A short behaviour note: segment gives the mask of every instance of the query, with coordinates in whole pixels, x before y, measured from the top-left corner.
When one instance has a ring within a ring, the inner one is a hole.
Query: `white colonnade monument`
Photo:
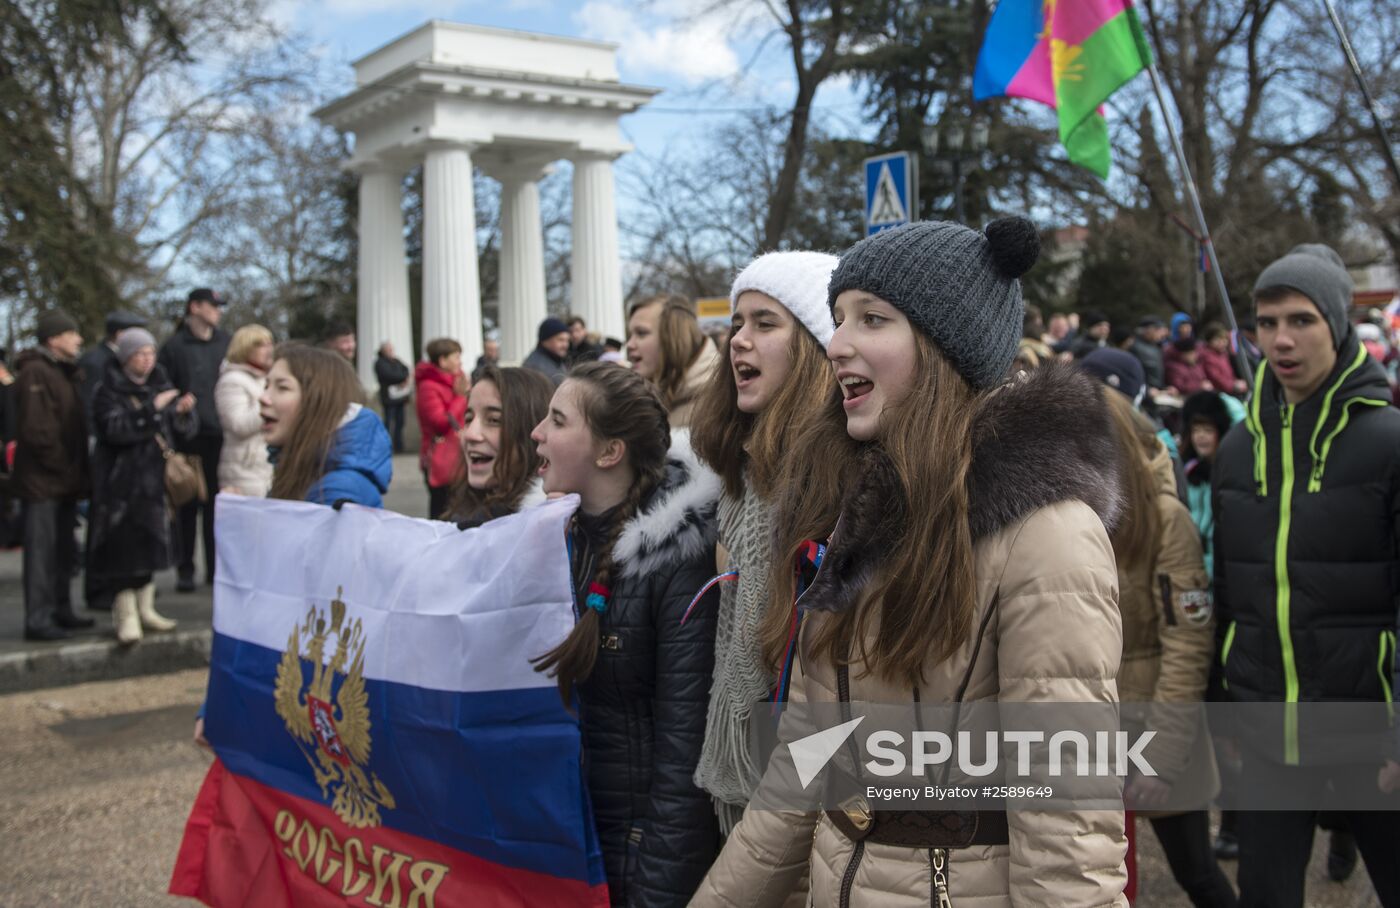
[[[359,377],[366,388],[378,387],[372,368],[379,344],[390,340],[401,360],[422,354],[412,346],[401,195],[403,175],[421,162],[424,166],[422,340],[448,336],[462,343],[464,365],[469,369],[482,350],[482,329],[472,175],[474,165],[502,185],[499,313],[503,362],[519,362],[535,347],[537,327],[547,313],[538,181],[562,158],[573,162],[571,306],[595,332],[621,338],[625,333],[612,162],[631,148],[622,139],[617,120],[648,102],[658,90],[620,83],[615,60],[616,44],[432,21],[354,62],[356,90],[314,112],[318,119],[356,137],[348,167],[360,174],[357,325]]]

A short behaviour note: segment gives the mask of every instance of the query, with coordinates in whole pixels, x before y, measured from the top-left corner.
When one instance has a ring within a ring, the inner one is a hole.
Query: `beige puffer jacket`
[[[697,397],[716,370],[724,365],[723,358],[713,343],[707,338],[700,352],[688,369],[680,392],[669,411],[669,418],[672,429],[689,427]]]
[[[262,422],[259,411],[259,400],[266,386],[266,377],[250,366],[223,361],[214,392],[216,410],[224,434],[217,473],[220,488],[234,488],[241,494],[253,497],[266,497],[272,481],[273,467],[269,459],[267,445],[261,434]]]
[[[1185,505],[1178,499],[1172,457],[1161,441],[1156,441],[1151,466],[1158,490],[1159,538],[1154,563],[1119,570],[1120,604],[1123,626],[1123,656],[1117,679],[1126,725],[1156,729],[1159,733],[1143,752],[1163,780],[1173,782],[1191,764],[1194,783],[1206,785],[1204,807],[1218,785],[1208,731],[1196,723],[1200,716],[1194,711],[1136,709],[1136,705],[1158,703],[1200,703],[1204,697],[1214,645],[1213,602],[1198,532]]]
[[[992,610],[972,672],[967,673],[977,641],[969,639],[953,659],[926,665],[918,700],[923,703],[952,703],[965,674],[970,678],[963,702],[999,700],[1114,703],[1122,643],[1115,561],[1104,524],[1115,520],[1119,506],[1114,441],[1097,389],[1072,367],[1050,366],[996,394],[974,426],[974,461],[969,480],[977,582],[977,624]],[[849,840],[824,813],[762,810],[751,804],[693,900],[694,906],[778,906],[810,868],[811,905],[826,908],[872,905],[889,908],[936,905],[930,850]],[[1119,811],[1009,811],[1009,844],[954,849],[947,874],[951,903],[959,908],[1006,906],[1126,906],[1124,817]],[[859,562],[886,548],[890,540],[881,536],[881,493],[870,494],[869,482],[843,506],[842,528],[831,541],[823,569],[808,592],[837,610],[860,598],[860,589],[844,589],[842,576],[831,577],[827,564],[852,564],[851,583],[858,588],[864,576]],[[797,666],[791,688],[792,701],[837,701],[837,673],[829,663],[815,659]],[[859,661],[849,671],[851,701],[913,704],[913,691],[865,675]],[[814,611],[802,629],[804,639],[827,615]],[[879,464],[863,463],[855,475],[880,475]]]

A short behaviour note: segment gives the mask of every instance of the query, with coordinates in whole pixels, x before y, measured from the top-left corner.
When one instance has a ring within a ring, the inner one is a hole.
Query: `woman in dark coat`
[[[193,395],[178,393],[156,362],[155,339],[143,329],[129,329],[117,341],[117,360],[108,366],[91,404],[97,442],[93,454],[93,490],[91,502],[88,565],[92,583],[113,596],[113,620],[119,641],[132,644],[141,638],[142,630],[170,631],[176,623],[155,612],[153,574],[172,565],[170,524],[164,479],[165,461],[158,435],[173,449],[175,437],[192,438],[197,428]]]

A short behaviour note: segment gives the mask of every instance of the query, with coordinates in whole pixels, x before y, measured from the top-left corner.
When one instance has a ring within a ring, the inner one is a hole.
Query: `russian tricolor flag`
[[[607,906],[606,883],[584,784],[578,721],[562,707],[554,681],[534,671],[528,661],[561,642],[574,622],[564,528],[578,501],[571,496],[471,530],[350,505],[342,509],[220,495],[217,504],[218,562],[212,659],[205,715],[206,734],[217,755],[191,813],[170,890],[218,906],[367,905],[376,908],[432,908],[436,906]]]

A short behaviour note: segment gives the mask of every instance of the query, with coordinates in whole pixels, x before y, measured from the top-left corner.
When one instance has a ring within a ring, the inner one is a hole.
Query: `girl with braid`
[[[761,632],[770,597],[772,514],[778,469],[785,460],[799,460],[811,468],[807,475],[819,487],[822,466],[836,462],[828,448],[803,453],[793,447],[799,429],[819,410],[818,401],[835,390],[835,379],[824,349],[835,327],[826,302],[828,280],[838,261],[833,255],[808,250],[761,255],[739,273],[731,288],[731,328],[727,347],[727,368],[718,369],[697,403],[691,430],[696,453],[722,477],[724,487],[718,510],[721,579],[714,676],[710,691],[707,728],[695,781],[713,796],[723,833],[732,831],[759,782],[763,767],[756,764],[748,746],[748,726],[755,704],[785,695],[776,689],[781,675],[768,667],[761,644]],[[793,609],[782,609],[785,621]]]
[[[554,394],[547,415],[534,429],[545,493],[575,493],[581,498],[568,539],[578,622],[560,646],[536,659],[536,669],[556,676],[563,701],[579,711],[586,774],[613,905],[661,908],[687,905],[718,850],[718,828],[708,795],[692,782],[703,738],[714,654],[717,595],[712,590],[690,606],[714,571],[716,476],[697,461],[683,432],[673,442],[666,411],[654,387],[638,374],[612,363],[577,364]]]

